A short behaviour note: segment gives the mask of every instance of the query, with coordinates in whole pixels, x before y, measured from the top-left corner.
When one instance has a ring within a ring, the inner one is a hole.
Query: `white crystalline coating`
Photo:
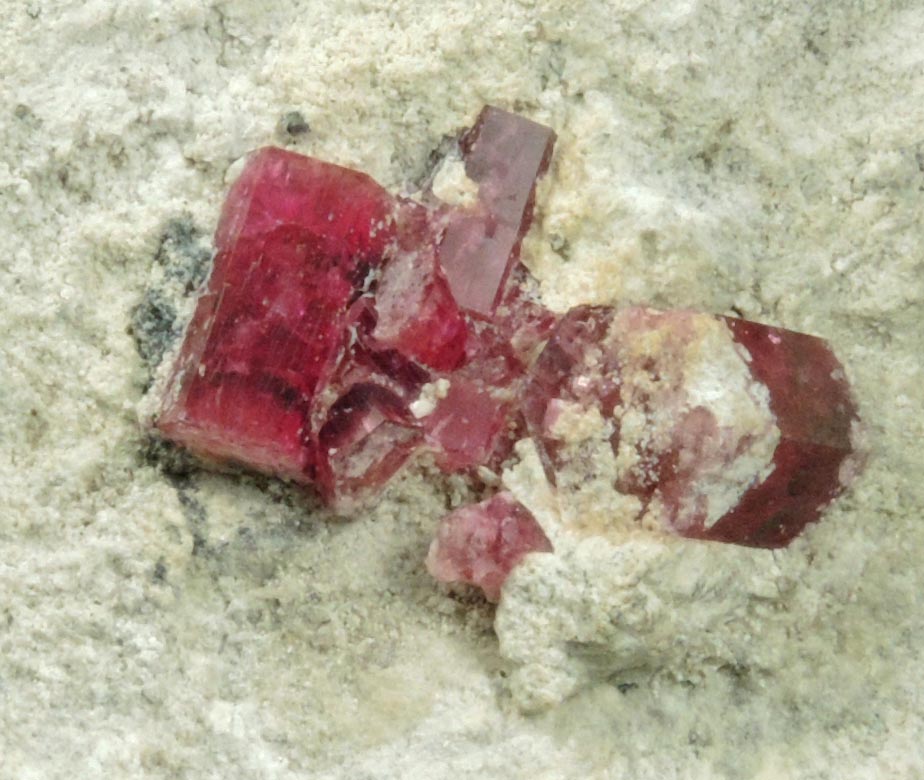
[[[533,443],[525,440],[517,444],[518,461],[503,473],[504,486],[529,508],[553,544],[555,553],[526,558],[507,578],[494,624],[503,656],[517,664],[509,687],[518,706],[525,711],[541,710],[558,703],[589,682],[638,668],[670,668],[681,677],[707,665],[733,664],[744,656],[755,666],[773,667],[781,645],[754,646],[753,636],[772,603],[784,599],[798,573],[783,569],[770,551],[739,546],[693,543],[671,534],[651,532],[626,519],[634,515],[618,503],[623,496],[614,490],[604,499],[600,509],[610,514],[605,534],[576,533],[572,499],[549,487]]]
[[[477,204],[479,188],[477,183],[468,178],[463,160],[456,156],[449,156],[443,160],[434,177],[431,187],[433,194],[438,198],[449,205],[463,207],[470,207]]]
[[[676,531],[699,525],[708,529],[737,505],[744,493],[772,473],[774,453],[781,439],[767,387],[752,375],[745,350],[736,343],[725,321],[712,315],[687,311],[665,312],[632,307],[616,314],[600,344],[590,344],[582,355],[581,372],[568,381],[578,401],[552,397],[545,408],[544,434],[556,442],[555,479],[562,498],[562,522],[585,532],[611,534],[628,523]],[[611,419],[604,419],[599,405],[602,386],[612,388],[616,402]]]
[[[679,470],[696,470],[696,476],[685,496],[673,525],[682,527],[703,514],[707,529],[734,507],[748,487],[765,479],[772,470],[773,455],[781,436],[770,406],[769,389],[755,379],[745,359],[746,351],[735,342],[725,322],[709,314],[677,313],[680,325],[669,318],[663,326],[650,330],[632,327],[632,311],[615,318],[610,333],[618,345],[622,403],[615,413],[621,427],[617,463],[617,478],[638,467],[638,453],[647,449],[661,451],[675,446],[680,452]],[[685,420],[695,420],[694,414],[716,429],[705,434]]]
[[[578,443],[598,435],[602,430],[612,430],[612,424],[604,419],[596,407],[587,408],[577,403],[557,399],[553,402],[555,415],[551,425],[550,433],[556,438],[571,443]]]
[[[409,405],[409,409],[415,418],[420,419],[429,415],[434,411],[439,400],[443,399],[447,396],[450,385],[450,380],[446,378],[440,378],[433,382],[427,383],[423,386],[417,399]]]

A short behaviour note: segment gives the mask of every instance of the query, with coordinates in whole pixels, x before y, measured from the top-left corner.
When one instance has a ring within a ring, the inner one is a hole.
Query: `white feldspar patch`
[[[431,187],[433,194],[441,200],[450,205],[464,207],[474,206],[478,201],[478,184],[467,176],[464,163],[459,157],[451,156],[444,160],[435,174]]]
[[[754,636],[772,613],[769,605],[781,599],[792,585],[769,551],[729,545],[694,543],[668,535],[638,535],[615,545],[604,538],[560,539],[554,555],[529,555],[508,577],[494,624],[504,656],[517,664],[509,688],[519,707],[532,712],[555,704],[589,682],[644,668],[668,668],[679,678],[696,678],[703,668],[737,664],[745,657],[752,666],[771,668],[779,661],[780,645],[754,646]]]
[[[707,529],[733,508],[749,487],[765,479],[772,470],[772,459],[781,435],[770,407],[769,389],[753,377],[745,358],[745,352],[734,340],[725,322],[711,315],[688,312],[673,313],[652,328],[639,328],[631,322],[639,313],[633,309],[616,316],[610,331],[620,359],[621,403],[615,412],[620,432],[617,460],[618,476],[623,477],[645,466],[639,463],[639,453],[649,451],[660,453],[673,448],[679,452],[678,471],[694,475],[670,524],[680,529],[700,520]]]
[[[435,410],[438,401],[444,399],[448,393],[450,385],[450,380],[446,378],[440,378],[433,382],[428,383],[423,386],[417,399],[410,404],[409,408],[414,417],[418,419],[428,416]]]
[[[599,435],[602,430],[612,429],[612,424],[604,419],[596,407],[587,408],[580,404],[561,400],[552,401],[554,405],[555,416],[550,432],[554,437],[569,443],[579,443]]]

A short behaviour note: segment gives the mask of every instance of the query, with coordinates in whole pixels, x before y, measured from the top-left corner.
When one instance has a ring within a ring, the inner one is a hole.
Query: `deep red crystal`
[[[613,475],[615,489],[640,500],[640,515],[651,505],[659,507],[663,524],[686,536],[761,547],[783,547],[799,534],[846,485],[842,468],[852,451],[851,428],[857,417],[843,369],[823,339],[751,322],[692,312],[660,312],[642,307],[618,312],[610,307],[578,307],[564,317],[533,368],[524,406],[530,430],[538,442],[550,481],[572,464],[573,453],[554,429],[559,413],[567,404],[600,411],[600,419],[615,421],[610,441],[615,454],[620,452],[630,414],[653,421],[636,443],[630,466]],[[736,491],[741,494],[719,518],[707,518],[708,490],[753,454],[754,442],[772,432],[756,418],[760,403],[745,404],[746,419],[736,427],[732,405],[737,401],[717,389],[729,364],[720,361],[734,343],[744,348],[737,368],[750,374],[742,393],[760,396],[766,387],[771,422],[778,430],[778,440],[763,477],[746,471]]]
[[[315,448],[307,422],[317,389],[325,383],[346,345],[345,320],[348,306],[369,270],[380,263],[393,235],[394,199],[366,175],[271,147],[254,153],[226,200],[215,239],[217,251],[213,269],[188,329],[156,425],[165,436],[208,459],[232,462],[299,481],[310,481]]]

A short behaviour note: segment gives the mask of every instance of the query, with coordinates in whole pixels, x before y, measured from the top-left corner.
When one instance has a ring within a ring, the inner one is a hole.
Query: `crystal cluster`
[[[503,459],[511,446],[513,406],[527,369],[526,357],[554,322],[507,280],[523,276],[517,265],[520,241],[530,225],[535,182],[548,166],[555,134],[528,120],[488,106],[459,142],[459,154],[478,194],[470,206],[448,205],[426,191],[418,201],[393,196],[364,174],[271,147],[254,153],[228,196],[217,231],[214,268],[187,332],[156,426],[167,437],[209,461],[238,464],[314,486],[328,502],[343,509],[380,488],[414,452],[428,449],[447,472],[468,469]]]
[[[254,152],[228,196],[215,237],[217,255],[172,372],[156,424],[162,435],[212,463],[243,466],[315,487],[326,502],[343,510],[374,494],[416,453],[428,452],[443,471],[498,475],[516,440],[531,436],[539,448],[549,481],[565,496],[575,472],[604,470],[611,487],[630,501],[632,521],[693,537],[764,547],[785,546],[841,491],[855,412],[840,364],[821,339],[758,324],[691,312],[659,312],[644,308],[579,307],[559,318],[529,296],[529,273],[519,261],[520,245],[532,219],[536,182],[548,168],[555,136],[550,128],[487,106],[430,183],[416,198],[393,196],[365,174],[271,147]],[[472,582],[495,600],[510,569],[527,553],[552,549],[534,517],[508,494],[501,493],[446,517],[428,556],[428,569],[440,580]],[[454,172],[458,193],[446,192]]]

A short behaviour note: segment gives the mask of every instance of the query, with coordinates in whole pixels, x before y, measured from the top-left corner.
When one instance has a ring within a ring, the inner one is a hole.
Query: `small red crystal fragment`
[[[456,209],[450,214],[444,236],[439,246],[439,259],[456,301],[464,308],[483,316],[491,315],[497,306],[507,278],[518,256],[520,244],[530,225],[535,195],[535,182],[547,170],[555,138],[554,132],[547,127],[488,105],[482,111],[473,127],[463,136],[460,145],[467,177],[478,184],[478,206],[470,209]]]
[[[453,379],[445,397],[438,402],[434,411],[423,419],[427,443],[435,453],[437,465],[446,472],[454,472],[487,464],[504,430],[510,412],[511,400],[478,379],[461,376]]]
[[[432,543],[426,561],[427,569],[433,577],[442,582],[461,582],[478,586],[491,602],[499,601],[503,584],[512,569],[528,554],[534,552],[551,552],[553,548],[547,537],[531,513],[508,493],[504,492],[478,504],[461,507],[444,518]]]
[[[354,385],[340,397],[328,412],[325,423],[318,434],[318,451],[314,476],[322,497],[329,504],[345,509],[369,492],[383,485],[400,468],[421,442],[421,432],[410,417],[406,406],[399,397],[382,386],[370,382]]]
[[[565,410],[596,411],[614,452],[613,485],[618,492],[639,498],[639,516],[652,513],[665,525],[686,536],[761,547],[784,547],[844,489],[840,469],[852,451],[850,432],[857,415],[842,368],[823,340],[750,322],[685,311],[663,312],[641,307],[618,311],[605,307],[579,307],[563,318],[533,369],[525,400],[525,414],[553,483],[566,469],[580,467],[581,450],[558,427]]]
[[[445,471],[452,472],[484,466],[497,471],[509,455],[517,438],[523,437],[523,429],[520,424],[519,401],[530,363],[534,360],[538,347],[551,330],[555,317],[520,292],[507,295],[491,321],[472,321],[470,325],[464,365],[447,376],[449,387],[444,397],[437,401],[434,412],[422,419],[429,447],[435,452],[437,465]]]

